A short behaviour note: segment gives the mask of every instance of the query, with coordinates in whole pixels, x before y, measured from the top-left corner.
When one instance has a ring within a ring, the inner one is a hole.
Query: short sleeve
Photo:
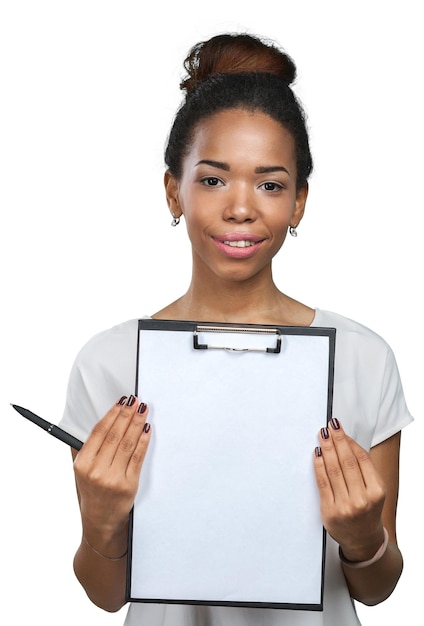
[[[136,377],[137,331],[137,320],[131,320],[101,333],[93,337],[79,352],[71,370],[68,384],[65,410],[59,426],[84,442],[94,426],[107,412],[120,397],[134,393]]]
[[[381,388],[380,404],[377,419],[376,426],[372,441],[372,446],[374,446],[395,434],[408,424],[414,420],[408,409],[404,394],[401,380],[394,354],[388,345],[387,348],[384,371]]]

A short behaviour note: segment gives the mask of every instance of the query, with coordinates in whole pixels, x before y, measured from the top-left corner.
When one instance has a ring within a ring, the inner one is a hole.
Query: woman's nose
[[[256,204],[253,191],[249,190],[245,185],[238,185],[229,193],[224,210],[224,219],[237,222],[252,221],[256,220]]]

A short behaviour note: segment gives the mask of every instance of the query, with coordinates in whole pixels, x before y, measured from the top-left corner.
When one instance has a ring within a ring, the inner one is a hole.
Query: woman
[[[303,111],[290,87],[296,72],[293,61],[275,46],[248,35],[221,35],[193,47],[184,64],[189,76],[181,85],[188,93],[173,123],[166,151],[165,191],[174,226],[184,217],[192,248],[192,276],[189,288],[183,296],[155,314],[153,318],[221,322],[336,327],[337,337],[333,420],[319,432],[314,461],[323,524],[328,533],[323,612],[176,605],[132,604],[125,624],[170,625],[325,624],[350,626],[359,623],[352,599],[371,605],[383,601],[394,590],[402,570],[402,557],[396,542],[396,514],[400,429],[411,421],[393,355],[386,343],[369,329],[335,314],[310,308],[282,293],[273,282],[272,261],[290,231],[294,236],[304,214],[312,163]],[[87,442],[73,459],[84,534],[74,560],[75,573],[93,602],[108,611],[116,611],[125,604],[125,591],[128,519],[138,487],[139,476],[152,431],[148,421],[148,406],[130,394],[135,380],[136,319],[96,336],[81,351],[72,370],[62,427]]]

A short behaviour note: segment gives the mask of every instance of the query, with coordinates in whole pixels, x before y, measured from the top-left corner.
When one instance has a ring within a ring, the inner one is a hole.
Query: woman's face
[[[207,280],[212,275],[235,282],[270,272],[272,259],[283,244],[289,225],[296,226],[302,218],[308,188],[296,189],[296,166],[294,142],[291,134],[276,121],[261,112],[251,112],[241,109],[231,109],[217,114],[200,123],[196,130],[190,150],[183,163],[182,177],[178,180],[167,172],[165,179],[169,208],[175,216],[184,215],[193,251],[194,270]]]

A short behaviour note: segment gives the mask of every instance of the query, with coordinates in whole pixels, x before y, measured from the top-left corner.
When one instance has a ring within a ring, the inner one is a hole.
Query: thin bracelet
[[[83,534],[82,538],[83,540],[90,549],[96,554],[104,559],[111,561],[119,561],[123,559],[127,554],[128,552],[128,547],[126,550],[121,556],[117,557],[109,557],[101,553],[94,548],[87,540]]]
[[[386,551],[388,544],[389,540],[389,536],[387,531],[385,527],[383,527],[384,535],[384,540],[382,544],[375,554],[371,559],[364,561],[359,561],[357,562],[348,560],[344,557],[340,545],[339,548],[339,557],[342,563],[350,568],[354,568],[358,569],[367,567],[377,562],[383,556]]]

